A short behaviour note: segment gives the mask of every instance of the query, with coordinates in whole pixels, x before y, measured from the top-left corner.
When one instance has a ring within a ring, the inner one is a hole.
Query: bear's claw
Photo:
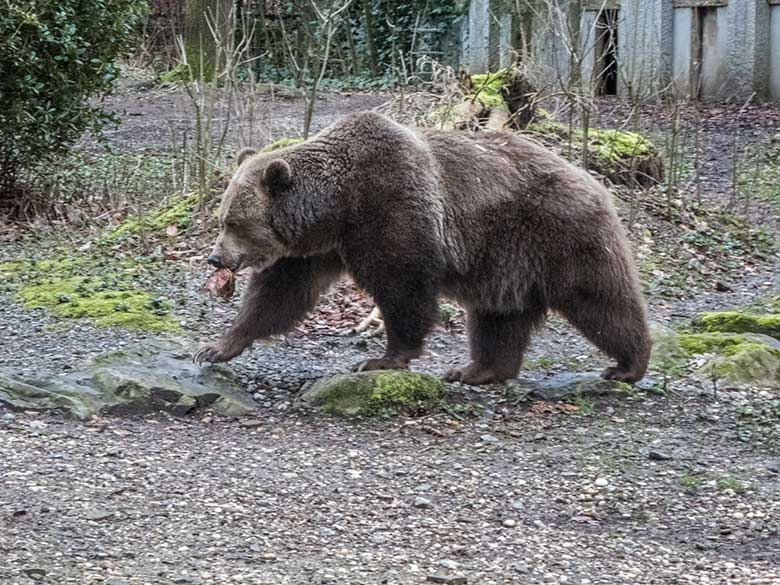
[[[205,346],[195,353],[193,357],[193,362],[198,365],[202,365],[205,363],[211,363],[211,364],[229,361],[241,353],[244,348],[238,348],[232,344],[222,341],[218,341],[217,343]]]

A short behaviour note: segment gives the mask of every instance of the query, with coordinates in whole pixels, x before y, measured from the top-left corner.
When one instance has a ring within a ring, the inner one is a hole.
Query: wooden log
[[[506,105],[503,104],[496,106],[491,108],[485,126],[488,129],[496,131],[509,131],[510,115],[509,111]]]

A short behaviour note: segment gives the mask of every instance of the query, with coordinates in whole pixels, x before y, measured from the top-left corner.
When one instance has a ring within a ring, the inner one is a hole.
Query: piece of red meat
[[[222,300],[229,300],[233,295],[235,291],[235,284],[236,280],[235,273],[231,270],[227,268],[220,268],[215,271],[206,281],[203,286],[202,290]]]

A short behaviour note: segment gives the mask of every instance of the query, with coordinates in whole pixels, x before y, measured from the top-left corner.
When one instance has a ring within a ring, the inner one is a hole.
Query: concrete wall
[[[582,15],[579,34],[580,34],[579,44],[582,57],[580,74],[585,82],[590,82],[595,72],[596,54],[596,42],[598,33],[596,29],[598,11],[585,11]]]
[[[567,45],[571,40],[564,40],[566,32],[565,15],[567,0],[559,0],[558,6],[541,7],[537,15],[537,20],[534,24],[534,33],[530,59],[527,65],[527,72],[532,82],[539,88],[546,88],[559,89],[563,86],[568,86],[571,75],[571,56]]]
[[[698,84],[698,97],[705,99],[717,99],[723,94],[727,79],[727,59],[729,47],[729,36],[728,32],[729,18],[727,7],[718,7],[705,11],[702,15],[701,30],[699,31],[701,38],[700,56],[701,60],[698,76],[693,82]]]
[[[472,0],[469,7],[468,22],[468,43],[464,50],[463,64],[470,73],[484,73],[489,70],[490,54],[490,4],[488,0]]]
[[[721,90],[716,97],[720,99],[729,99],[746,100],[754,93],[759,97],[768,97],[769,69],[769,3],[765,0],[730,0],[725,10],[728,21],[727,28],[727,46],[725,58],[725,79]]]
[[[572,77],[570,48],[573,43],[582,63],[579,73],[586,84],[592,81],[596,59],[596,22],[600,8],[619,8],[618,60],[619,72],[618,94],[654,95],[671,87],[680,95],[727,100],[746,100],[751,96],[780,98],[780,0],[585,0],[578,31],[580,39],[566,39],[568,26],[566,19],[574,0],[555,0],[557,6],[541,6],[533,37],[532,59],[528,65],[528,74],[539,88],[568,85]],[[463,62],[470,72],[478,73],[506,66],[511,62],[511,20],[508,0],[471,0]],[[705,13],[703,47],[696,44],[699,26],[696,7]],[[693,62],[701,56],[701,63]]]
[[[671,81],[673,32],[673,0],[622,0],[620,8],[618,59],[620,70],[620,79],[619,94],[653,95],[665,89]]]
[[[672,67],[674,92],[682,96],[689,96],[694,94],[693,63],[694,49],[693,36],[695,31],[694,14],[693,8],[688,7],[674,8],[673,19],[673,44]]]
[[[780,4],[770,6],[769,33],[769,53],[770,55],[768,65],[770,73],[769,82],[769,93],[772,99],[780,100]]]

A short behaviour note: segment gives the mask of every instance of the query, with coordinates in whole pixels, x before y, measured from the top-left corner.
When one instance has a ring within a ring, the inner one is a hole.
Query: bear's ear
[[[253,155],[257,154],[257,150],[253,148],[243,148],[238,154],[236,159],[239,166],[249,157]]]
[[[291,169],[288,163],[282,159],[277,159],[270,162],[263,172],[262,182],[272,194],[284,189],[290,185],[291,181]]]

